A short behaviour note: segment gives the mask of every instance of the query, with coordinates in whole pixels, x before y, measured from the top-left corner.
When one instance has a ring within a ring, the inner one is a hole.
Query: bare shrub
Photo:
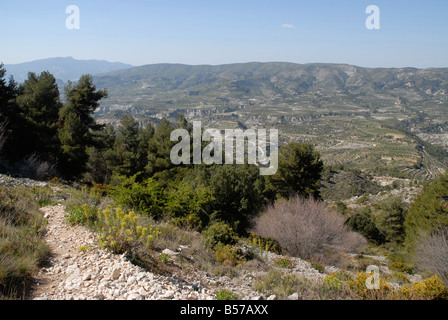
[[[279,201],[267,208],[265,212],[255,221],[254,230],[259,235],[272,238],[278,241],[280,245],[288,254],[300,257],[306,259],[322,256],[326,251],[356,251],[366,244],[366,240],[360,235],[351,231],[345,226],[343,218],[339,215],[329,211],[328,207],[322,202],[311,198],[305,199],[297,196],[287,201],[285,200]]]
[[[416,248],[416,266],[421,270],[433,272],[439,276],[441,280],[448,284],[448,229],[439,229],[426,236],[421,237]]]
[[[33,154],[16,164],[17,168],[17,173],[23,176],[32,178],[41,179],[49,178],[57,176],[56,165],[49,162],[40,160],[39,155]]]

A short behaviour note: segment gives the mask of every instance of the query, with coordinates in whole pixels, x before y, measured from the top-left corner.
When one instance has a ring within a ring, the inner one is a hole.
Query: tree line
[[[1,64],[0,69],[0,122],[3,126],[2,135],[3,141],[1,155],[3,166],[11,167],[32,156],[38,159],[40,163],[51,163],[61,176],[69,179],[80,178],[85,171],[89,157],[87,148],[95,144],[95,137],[104,127],[97,124],[93,117],[94,112],[102,98],[107,96],[107,90],[96,90],[91,75],[83,75],[78,82],[68,82],[64,89],[65,101],[61,102],[61,97],[55,77],[47,71],[38,75],[30,72],[27,79],[20,85],[16,83],[12,77],[6,82],[5,77],[6,71]]]

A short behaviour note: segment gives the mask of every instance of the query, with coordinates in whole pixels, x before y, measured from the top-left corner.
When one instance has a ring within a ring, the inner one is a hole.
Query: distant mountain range
[[[142,127],[148,122],[156,123],[163,118],[174,120],[181,113],[190,121],[199,119],[203,126],[222,130],[232,128],[274,128],[278,130],[280,141],[311,142],[318,147],[326,164],[340,164],[363,169],[381,175],[388,173],[403,177],[431,179],[448,168],[446,150],[448,143],[448,68],[367,68],[344,64],[327,64],[323,63],[301,64],[278,62],[260,62],[219,65],[152,64],[93,76],[97,89],[107,88],[109,96],[102,100],[95,116],[100,123],[117,124],[124,114],[131,114]]]
[[[104,115],[110,114],[114,119],[123,112],[148,116],[171,114],[193,110],[200,110],[200,114],[221,113],[246,109],[243,113],[262,114],[320,113],[325,112],[351,113],[355,111],[382,112],[377,108],[388,107],[415,108],[422,111],[441,107],[445,108],[448,98],[448,68],[428,69],[404,68],[367,68],[343,64],[325,64],[321,63],[301,64],[278,62],[259,63],[255,62],[212,66],[208,65],[155,64],[114,71],[109,73],[95,76],[95,83],[98,88],[107,88],[110,96],[102,102],[99,114]]]
[[[20,83],[24,81],[28,76],[28,72],[40,73],[44,71],[48,71],[54,75],[56,79],[65,82],[78,80],[81,75],[86,74],[100,74],[122,69],[133,67],[132,65],[116,62],[110,62],[102,60],[78,60],[71,57],[57,57],[16,64],[5,65],[7,76],[13,75],[15,80]]]
[[[245,63],[218,65],[153,64],[135,67],[124,63],[97,60],[77,60],[71,57],[53,58],[6,66],[8,75],[12,74],[17,82],[22,82],[30,71],[38,73],[47,70],[55,76],[60,86],[69,80],[78,80],[81,75],[86,73],[94,75],[94,82],[98,89],[107,88],[109,96],[101,101],[101,106],[95,115],[104,119],[118,119],[124,113],[130,113],[143,119],[158,117],[173,117],[182,112],[190,117],[205,116],[215,119],[224,114],[238,119],[243,122],[253,121],[254,117],[266,116],[285,117],[327,114],[351,115],[357,113],[391,117],[401,115],[400,119],[420,117],[419,112],[424,112],[442,121],[446,121],[448,102],[448,68],[431,68],[427,69],[407,68],[367,68],[345,64],[327,64],[323,63],[301,64],[283,62]]]
[[[108,97],[102,100],[94,115],[100,123],[118,124],[124,114],[131,114],[141,127],[149,123],[157,124],[163,117],[173,120],[180,114],[184,114],[188,120],[201,120],[204,127],[221,129],[238,128],[274,128],[278,130],[280,141],[309,141],[318,147],[326,164],[342,164],[382,175],[392,174],[397,177],[431,179],[448,169],[446,150],[448,143],[448,68],[368,68],[345,64],[329,64],[323,63],[301,64],[282,62],[258,62],[215,65],[154,64],[135,67],[121,63],[94,60],[80,61],[69,57],[48,59],[15,65],[5,65],[7,72],[14,75],[16,81],[22,82],[30,70],[37,73],[47,70],[57,77],[62,98],[65,81],[78,79],[83,74],[92,74],[97,89],[108,89]]]

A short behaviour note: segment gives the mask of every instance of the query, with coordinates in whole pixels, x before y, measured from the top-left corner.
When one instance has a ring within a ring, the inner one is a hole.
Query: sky
[[[71,56],[77,59],[95,59],[127,63],[136,66],[157,63],[209,64],[214,65],[233,63],[278,61],[298,63],[344,63],[366,67],[448,67],[448,0],[224,0],[129,0],[123,1],[105,0],[56,0],[50,1],[0,0],[0,63],[12,64],[53,57],[64,57]],[[379,10],[378,29],[368,29],[365,22],[373,12],[365,13],[368,5],[376,5]],[[71,5],[79,7],[79,29],[68,29],[65,20],[73,21],[72,12],[66,13],[66,8]]]

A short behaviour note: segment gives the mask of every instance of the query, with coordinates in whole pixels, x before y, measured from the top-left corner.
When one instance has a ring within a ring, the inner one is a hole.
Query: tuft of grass
[[[97,209],[86,204],[83,205],[69,210],[65,217],[68,223],[75,225],[78,224],[86,226],[91,226],[96,221],[97,215]]]
[[[49,248],[42,238],[45,231],[46,221],[39,209],[39,203],[31,189],[24,187],[8,189],[0,186],[0,298],[10,299],[25,298],[25,294],[30,278],[38,269],[48,256]]]
[[[170,255],[169,255],[165,253],[162,253],[159,255],[159,259],[163,264],[167,264],[170,260],[171,259]]]
[[[280,271],[275,270],[271,270],[268,274],[263,275],[254,281],[254,289],[262,293],[266,292],[274,294],[280,299],[286,299],[288,296],[297,291],[299,281],[295,275]]]
[[[326,268],[322,265],[318,263],[311,263],[311,267],[320,272],[321,273],[323,273],[325,269]]]
[[[278,258],[274,260],[274,265],[283,268],[291,268],[292,266],[292,262],[289,258],[285,257],[281,258]]]
[[[95,189],[90,189],[86,186],[83,186],[79,188],[71,188],[67,193],[67,200],[65,204],[67,210],[70,211],[73,209],[83,206],[85,204],[89,206],[89,207],[98,208],[104,199],[103,195]]]

